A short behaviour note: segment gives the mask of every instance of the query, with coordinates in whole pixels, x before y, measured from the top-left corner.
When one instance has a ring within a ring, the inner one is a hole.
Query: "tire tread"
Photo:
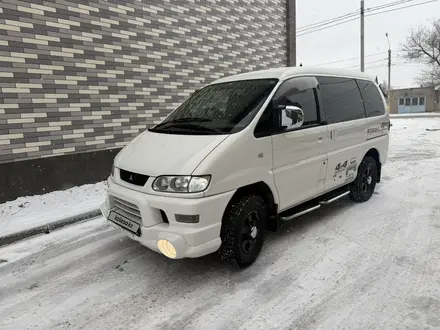
[[[239,218],[243,211],[248,205],[250,203],[255,203],[256,206],[261,207],[267,210],[266,205],[263,198],[256,194],[251,194],[242,196],[233,201],[226,212],[223,221],[221,232],[222,245],[219,250],[220,259],[227,264],[237,268],[244,268],[250,265],[244,263],[236,254],[235,248],[236,240],[235,234]]]
[[[364,202],[370,199],[371,195],[367,198],[364,194],[362,190],[361,174],[369,163],[374,163],[373,172],[373,173],[377,173],[377,164],[375,159],[369,156],[364,158],[359,166],[357,176],[354,182],[351,184],[350,189],[350,193],[349,195],[350,199],[354,201],[359,203]],[[374,175],[373,179],[375,186],[377,179],[377,175]],[[374,187],[373,190],[374,192]]]

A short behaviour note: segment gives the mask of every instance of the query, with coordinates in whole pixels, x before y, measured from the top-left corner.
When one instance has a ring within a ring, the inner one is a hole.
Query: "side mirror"
[[[304,113],[302,109],[298,107],[294,106],[287,106],[281,109],[281,126],[286,127],[286,129],[294,129],[302,127],[304,123]]]

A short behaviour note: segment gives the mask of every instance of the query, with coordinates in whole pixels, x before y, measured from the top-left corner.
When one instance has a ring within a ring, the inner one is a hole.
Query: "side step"
[[[326,205],[336,201],[343,197],[347,196],[350,192],[351,191],[347,191],[340,193],[339,191],[338,194],[336,196],[332,197],[329,196],[329,199],[326,199],[319,202],[322,205]]]
[[[322,206],[320,205],[316,205],[305,208],[301,211],[302,210],[295,210],[296,212],[292,214],[288,214],[281,216],[280,215],[280,219],[284,221],[288,221],[300,216],[308,213],[320,208]]]
[[[284,221],[288,221],[318,209],[322,206],[332,203],[348,195],[350,192],[347,187],[343,187],[331,192],[310,201],[299,205],[283,212],[279,216],[280,220]]]

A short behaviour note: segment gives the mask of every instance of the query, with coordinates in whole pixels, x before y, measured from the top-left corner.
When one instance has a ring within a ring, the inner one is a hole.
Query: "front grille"
[[[113,196],[113,203],[114,205],[113,210],[117,213],[139,224],[142,224],[141,215],[139,208],[135,205],[119,198]]]
[[[127,171],[122,169],[119,170],[121,180],[122,180],[128,183],[139,186],[144,186],[147,181],[149,177],[149,176],[132,172]]]

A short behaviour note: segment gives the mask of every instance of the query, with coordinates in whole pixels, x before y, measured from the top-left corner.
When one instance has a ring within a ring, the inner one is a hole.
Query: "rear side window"
[[[366,114],[367,117],[371,117],[383,115],[385,112],[385,110],[382,96],[375,84],[369,81],[362,80],[358,80],[359,88],[360,88],[364,103]]]
[[[365,113],[361,96],[358,86],[355,80],[350,78],[330,77],[317,77],[324,107],[328,123],[330,124],[365,118]]]

